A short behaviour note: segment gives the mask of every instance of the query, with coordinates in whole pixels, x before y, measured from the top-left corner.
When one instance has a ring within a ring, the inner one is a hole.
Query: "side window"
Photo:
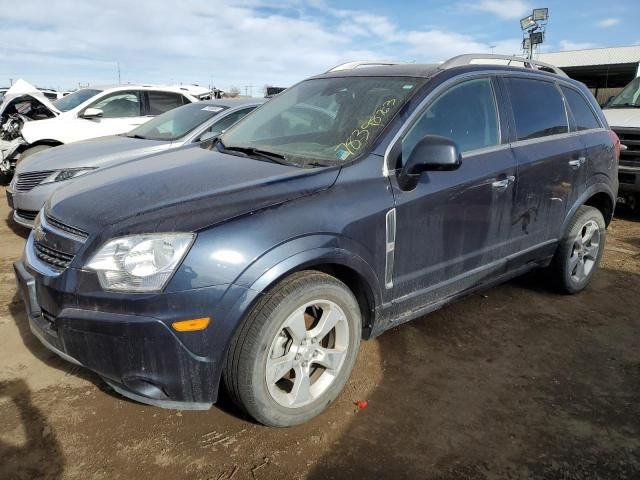
[[[506,82],[512,106],[518,140],[532,139],[557,134],[568,133],[567,119],[563,99],[555,84],[544,81],[516,78],[506,78]]]
[[[90,107],[102,110],[103,114],[102,118],[114,118],[137,117],[141,116],[141,109],[140,100],[138,92],[132,91],[122,91],[107,96],[99,100]]]
[[[256,107],[251,107],[233,112],[216,122],[207,129],[206,132],[210,132],[216,135],[221,133],[230,127],[254,109]]]
[[[582,95],[574,89],[562,86],[561,89],[567,101],[570,110],[573,116],[575,122],[576,130],[579,131],[591,129],[600,128],[601,126],[595,115]]]
[[[433,102],[429,106],[413,126],[403,140],[402,145],[402,158],[406,159],[418,141],[426,135],[440,135],[451,139],[456,142],[461,152],[493,146],[500,143],[499,134],[497,108],[490,78],[483,78],[462,83],[453,87],[444,93]]]
[[[168,92],[148,91],[149,110],[148,115],[159,115],[174,108],[178,107],[184,104],[184,97],[180,94]]]

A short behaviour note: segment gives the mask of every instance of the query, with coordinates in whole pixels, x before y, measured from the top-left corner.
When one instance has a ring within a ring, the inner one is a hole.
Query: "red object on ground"
[[[366,400],[359,400],[353,403],[361,410],[367,408],[368,404],[368,401]]]

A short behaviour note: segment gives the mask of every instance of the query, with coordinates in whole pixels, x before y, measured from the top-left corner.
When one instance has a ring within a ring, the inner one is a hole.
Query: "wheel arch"
[[[598,183],[590,186],[578,199],[574,204],[566,216],[561,231],[565,232],[569,223],[576,213],[579,208],[584,205],[591,206],[600,210],[604,217],[606,226],[611,222],[615,208],[615,201],[616,197],[614,192],[608,184],[604,183]]]
[[[375,308],[382,303],[382,297],[377,276],[369,264],[356,254],[340,248],[325,247],[303,251],[284,259],[273,265],[252,282],[247,290],[254,298],[250,299],[246,298],[242,302],[241,310],[245,312],[253,308],[261,296],[269,291],[287,277],[294,273],[307,270],[319,271],[332,276],[345,284],[352,292],[356,298],[360,307],[362,317],[363,337],[368,338],[373,324]]]

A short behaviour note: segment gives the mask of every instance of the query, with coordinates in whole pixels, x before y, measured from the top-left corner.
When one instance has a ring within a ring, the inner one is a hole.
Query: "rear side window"
[[[561,89],[567,101],[570,110],[573,116],[575,122],[576,130],[579,131],[591,129],[600,128],[600,125],[595,115],[582,95],[574,89],[562,86]]]
[[[184,104],[182,95],[176,93],[166,92],[149,91],[147,92],[149,103],[149,115],[158,115],[180,106]]]
[[[402,142],[402,158],[406,159],[416,144],[426,135],[439,135],[454,140],[462,152],[493,146],[499,144],[499,134],[496,104],[490,79],[485,78],[469,81],[459,84],[446,91],[432,103],[428,107],[411,129]]]
[[[514,115],[516,131],[518,140],[533,139],[568,132],[567,118],[562,97],[555,84],[549,82],[516,78],[506,78],[506,82],[510,97]]]

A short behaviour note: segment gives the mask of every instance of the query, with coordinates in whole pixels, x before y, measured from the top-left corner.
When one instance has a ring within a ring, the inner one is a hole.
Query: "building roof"
[[[562,68],[567,67],[574,67],[600,65],[623,64],[636,64],[640,63],[640,45],[604,48],[589,49],[547,53],[541,53],[537,55],[537,59],[557,66]]]

